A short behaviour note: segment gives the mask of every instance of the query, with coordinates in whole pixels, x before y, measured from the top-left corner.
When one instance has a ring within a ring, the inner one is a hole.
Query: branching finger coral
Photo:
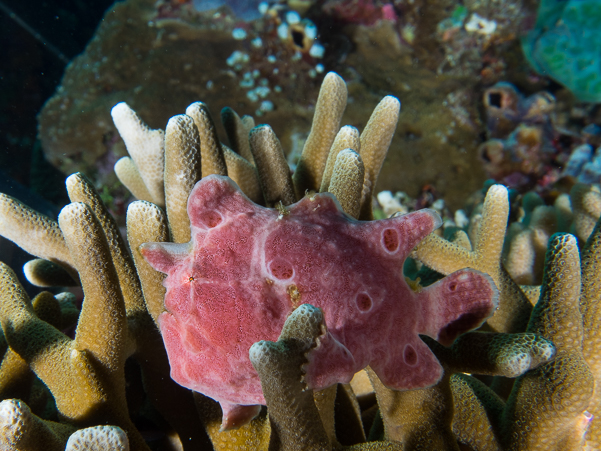
[[[125,350],[124,335],[125,309],[120,295],[115,295],[114,290],[118,285],[116,273],[110,268],[104,272],[100,270],[95,279],[100,282],[108,295],[91,299],[82,311],[82,316],[75,340],[71,340],[47,323],[37,318],[29,300],[17,281],[15,274],[3,263],[0,267],[2,282],[2,315],[0,319],[9,346],[25,360],[53,393],[61,417],[77,425],[94,425],[108,417],[115,424],[120,424],[127,432],[134,449],[146,449],[144,442],[126,414],[123,367]],[[77,221],[82,216],[86,226],[96,231],[98,237],[99,226],[88,219],[92,217],[91,212],[86,213],[85,208],[76,208],[73,220],[65,214],[64,221]],[[99,327],[103,321],[113,328],[110,335],[100,332]],[[95,320],[84,320],[86,315]],[[97,340],[99,334],[106,340]]]
[[[220,143],[208,108],[200,102],[189,105],[185,115],[167,127],[164,145],[158,145],[160,130],[152,130],[123,102],[113,108],[113,119],[125,142],[133,163],[125,158],[119,161],[115,169],[118,174],[127,173],[139,174],[128,179],[125,175],[120,175],[122,181],[138,199],[152,201],[161,207],[165,199],[158,194],[148,197],[141,185],[158,185],[156,167],[165,162],[165,171],[162,176],[166,187],[171,185],[166,179],[169,166],[182,164],[181,156],[164,156],[164,151],[191,152],[190,174],[185,183],[192,184],[201,178],[195,171],[201,171],[202,178],[212,174],[229,175],[253,201],[273,207],[281,201],[284,206],[298,201],[308,192],[334,192],[343,202],[346,213],[364,220],[373,219],[371,208],[375,185],[398,122],[400,103],[395,97],[387,96],[378,104],[360,136],[354,127],[346,126],[339,129],[340,121],[346,105],[347,89],[341,77],[332,72],[325,77],[316,106],[311,131],[296,169],[291,175],[281,144],[269,126],[260,125],[250,130],[254,123],[250,117],[241,118],[231,109],[225,109],[221,116],[234,150]],[[356,154],[345,154],[335,169],[338,155],[343,149],[352,149]],[[192,130],[185,116],[191,117],[196,130]],[[202,144],[199,150],[194,137],[197,133]],[[242,137],[246,132],[249,138],[247,143]],[[183,212],[181,198],[178,211]],[[146,142],[147,154],[142,153]],[[259,194],[259,182],[263,196]],[[181,189],[186,195],[189,190]]]
[[[196,426],[185,420],[186,402],[189,413],[195,411],[191,396],[166,378],[169,370],[158,334],[147,312],[133,265],[118,232],[96,194],[83,177],[74,174],[68,181],[70,196],[87,201],[103,220],[99,222],[89,206],[82,203],[71,204],[62,211],[59,222],[74,263],[78,268],[86,295],[74,342],[70,340],[31,311],[19,321],[24,325],[15,329],[14,323],[17,306],[27,306],[29,301],[19,287],[10,290],[6,287],[16,283],[8,268],[2,268],[5,278],[3,295],[8,297],[3,306],[5,334],[12,351],[20,355],[52,391],[62,416],[72,422],[83,425],[106,422],[122,425],[130,437],[130,443],[134,448],[145,449],[143,442],[130,421],[125,403],[125,381],[123,371],[126,356],[133,354],[140,363],[147,390],[156,394],[155,403],[165,408],[178,398],[180,410],[164,409],[178,430],[187,432],[194,443],[204,440],[195,430]],[[56,342],[54,354],[32,360],[49,342]],[[28,340],[26,346],[23,341],[35,329],[40,342]],[[72,392],[71,382],[87,393]],[[108,334],[104,331],[111,323],[114,327]],[[61,372],[56,372],[56,364],[64,367]],[[118,271],[124,282],[122,292]],[[97,337],[107,338],[106,343]],[[104,221],[104,230],[99,223]]]
[[[226,106],[221,112],[221,120],[228,136],[230,146],[234,152],[238,154],[252,165],[254,163],[248,140],[248,135],[250,131],[255,125],[254,119],[250,116],[244,116],[240,119],[239,115],[232,109]]]
[[[544,358],[540,365],[518,377],[506,403],[487,386],[473,377],[462,374],[452,375],[451,380],[454,401],[458,412],[454,417],[453,428],[459,440],[475,449],[495,450],[582,449],[585,432],[592,418],[587,410],[593,387],[593,377],[583,357],[583,324],[578,306],[580,290],[578,251],[575,238],[570,235],[555,235],[551,241],[547,256],[543,290],[530,319],[526,334],[516,343],[519,347],[536,334],[539,345],[529,349],[540,349]],[[556,356],[546,363],[550,340],[555,344]],[[524,361],[518,349],[516,362]]]
[[[296,449],[305,449],[326,450],[331,449],[331,444],[321,421],[319,413],[315,405],[312,392],[306,389],[306,384],[299,376],[302,365],[307,362],[305,355],[316,345],[315,340],[322,334],[323,316],[320,310],[308,305],[302,305],[294,311],[285,323],[277,343],[262,341],[255,343],[250,350],[250,360],[259,374],[264,392],[267,394],[273,420],[274,432],[280,442],[289,443]],[[282,380],[288,381],[287,385],[281,384]],[[290,425],[289,418],[295,423]],[[285,420],[284,426],[281,421]]]
[[[428,344],[433,348],[436,355],[445,365],[449,372],[457,372],[514,378],[552,359],[555,355],[555,349],[551,341],[533,333],[506,334],[483,332],[476,331],[464,334],[448,349],[430,340]]]
[[[252,129],[249,136],[250,145],[251,149],[259,175],[259,179],[263,193],[265,204],[268,206],[274,206],[280,203],[285,206],[295,203],[296,197],[289,168],[280,143],[270,126],[264,125]]]
[[[600,288],[601,280],[601,220],[598,220],[581,253],[582,281],[582,288],[580,302],[580,308],[583,319],[583,340],[582,350],[584,358],[591,371],[595,382],[593,395],[587,409],[597,420],[601,414],[601,400],[599,394],[601,383],[601,356],[598,350],[601,343],[601,292]],[[585,447],[587,451],[601,448],[601,422],[593,421],[587,433]]]
[[[137,202],[130,207],[128,215],[128,239],[135,262],[135,267],[113,221],[89,182],[80,173],[68,179],[69,195],[74,203],[63,211],[60,224],[41,216],[9,198],[4,198],[7,221],[1,231],[43,259],[28,265],[31,278],[45,284],[56,285],[60,280],[55,270],[59,266],[67,269],[74,279],[82,278],[86,296],[75,342],[101,353],[112,347],[85,337],[100,334],[87,312],[98,302],[105,304],[98,311],[123,312],[110,338],[121,343],[119,353],[111,355],[113,359],[102,363],[110,369],[110,388],[94,389],[99,383],[92,372],[90,383],[80,383],[84,388],[89,385],[92,393],[105,393],[110,402],[100,396],[99,401],[90,401],[101,406],[109,402],[97,416],[99,422],[109,422],[133,431],[123,403],[124,381],[122,371],[126,356],[134,356],[141,368],[146,390],[152,394],[154,405],[160,409],[182,437],[188,437],[183,446],[192,446],[206,439],[192,430],[199,430],[192,416],[184,413],[194,408],[190,397],[186,401],[185,392],[165,380],[166,362],[154,324],[163,309],[161,276],[146,266],[138,252],[140,243],[172,240],[183,242],[190,238],[187,216],[178,213],[186,202],[188,193],[203,171],[225,173],[228,163],[249,195],[259,179],[250,161],[257,163],[266,193],[279,183],[273,183],[271,161],[283,161],[290,195],[287,204],[296,201],[281,148],[273,135],[257,142],[254,150],[260,154],[270,147],[276,150],[265,161],[263,170],[242,140],[233,138],[247,132],[253,123],[246,118],[238,120],[233,112],[229,135],[239,155],[218,142],[210,115],[203,104],[194,104],[187,110],[189,114],[174,118],[168,125],[166,132],[149,129],[126,104],[118,104],[113,111],[113,117],[131,153],[131,158],[120,161],[116,169],[123,181],[138,196],[167,207],[167,216],[158,206],[145,202]],[[26,374],[31,363],[23,359],[11,348],[6,353],[4,363],[14,361],[11,368],[20,365]],[[27,321],[37,324],[49,336],[61,334],[31,312]],[[334,178],[339,185],[338,192],[343,196],[345,173],[336,168]],[[357,187],[349,190],[352,205],[359,206],[361,193]],[[83,259],[84,254],[110,275],[105,278]],[[316,117],[329,116],[330,105],[323,101]],[[83,229],[96,230],[95,239],[83,238]],[[53,393],[62,412],[62,393],[56,389]],[[24,304],[29,301],[8,291],[7,296]],[[364,186],[363,175],[359,171],[354,187]],[[65,415],[80,425],[79,412]],[[29,229],[21,228],[19,218],[26,218]],[[333,73],[330,77],[343,87],[345,83]],[[200,136],[204,141],[205,156],[199,145]],[[131,443],[136,449],[136,437],[132,431]],[[61,337],[67,350],[71,340]],[[80,404],[87,405],[86,397],[79,397]],[[27,234],[14,234],[19,230],[30,230]],[[213,442],[215,446],[220,440],[213,434]],[[175,402],[180,406],[178,411],[171,408]],[[15,339],[8,333],[9,343]],[[13,316],[11,309],[5,318]],[[360,168],[361,160],[354,157]],[[70,250],[65,243],[73,243]],[[104,279],[108,285],[98,284]],[[46,382],[52,388],[56,383]],[[120,306],[115,310],[114,301]]]
[[[542,279],[542,273],[544,265],[544,258],[550,236],[557,230],[555,207],[539,205],[523,221],[511,224],[506,239],[509,243],[507,252],[504,261],[505,266],[514,281],[521,285],[539,285]]]
[[[510,334],[471,332],[460,337],[449,349],[432,340],[424,338],[445,369],[445,374],[438,384],[429,388],[404,392],[391,390],[384,386],[371,370],[369,375],[377,395],[386,438],[401,441],[410,449],[421,450],[433,449],[448,450],[458,450],[457,442],[473,444],[473,439],[498,443],[498,432],[500,425],[500,415],[505,403],[488,387],[475,378],[468,377],[463,373],[512,377],[518,376],[549,361],[556,352],[550,341],[534,334]],[[495,402],[497,413],[492,420],[488,418],[491,407],[473,405],[466,400],[466,390],[477,392]],[[472,415],[479,411],[484,425],[484,430],[474,430]],[[501,449],[497,447],[475,447],[475,449]]]
[[[139,199],[153,202],[160,206],[164,206],[165,201],[163,183],[164,149],[164,131],[150,129],[126,103],[122,102],[113,107],[111,113],[116,126],[127,147],[130,157],[125,157],[118,162],[115,169],[117,175],[125,186]]]
[[[311,130],[304,147],[301,157],[294,174],[294,184],[297,198],[301,198],[307,190],[315,191],[320,188],[329,150],[334,142],[347,101],[347,89],[344,80],[336,74],[330,73],[324,78],[315,109],[315,115]]]
[[[509,202],[506,188],[500,185],[494,185],[489,189],[483,206],[481,219],[478,224],[478,231],[473,244],[473,250],[469,250],[458,244],[452,243],[434,234],[430,235],[419,244],[414,251],[414,256],[431,268],[443,274],[448,274],[461,268],[470,267],[486,273],[490,275],[499,289],[499,307],[487,323],[496,332],[520,332],[524,331],[531,309],[531,304],[523,293],[504,268],[501,260],[501,256],[509,209]]]
[[[273,426],[273,441],[286,449],[305,450],[331,450],[333,445],[340,445],[331,443],[315,403],[313,394],[307,387],[304,377],[303,367],[308,363],[307,355],[317,344],[325,329],[324,319],[321,310],[308,304],[302,304],[287,319],[277,342],[259,341],[250,348],[250,358],[261,378],[261,383],[268,397],[269,413]],[[378,442],[370,444],[359,444],[342,449],[365,450],[399,450],[404,449],[400,443]]]
[[[371,197],[397,121],[400,104],[396,98],[384,97],[361,135],[353,126],[339,127],[347,93],[343,80],[329,73],[317,103],[312,132],[296,172],[292,175],[274,130],[226,108],[221,115],[232,150],[220,142],[207,107],[199,101],[169,121],[165,131],[149,129],[126,104],[116,105],[112,114],[132,157],[119,162],[116,171],[139,199],[128,207],[126,242],[90,182],[78,173],[66,180],[71,202],[54,222],[5,195],[0,195],[0,232],[40,258],[27,264],[28,279],[45,286],[82,283],[84,298],[80,314],[67,294],[42,293],[30,301],[10,268],[0,263],[0,396],[0,435],[10,450],[83,449],[147,450],[148,446],[139,430],[151,423],[163,450],[220,450],[349,449],[362,450],[495,450],[580,449],[588,426],[587,449],[598,449],[598,428],[587,412],[598,413],[593,384],[600,382],[597,303],[599,224],[593,231],[579,261],[576,239],[570,235],[554,235],[547,253],[542,288],[521,289],[500,262],[509,213],[508,190],[497,185],[489,189],[480,217],[472,216],[470,236],[459,230],[450,242],[430,233],[442,221],[428,210],[372,222]],[[429,286],[405,282],[402,263],[413,248],[417,260],[448,276]],[[357,397],[347,382],[366,365],[375,392]],[[517,378],[506,399],[492,391],[489,377]],[[575,216],[586,213],[588,228],[596,214],[573,194]],[[176,384],[170,376],[212,396],[221,403]],[[473,331],[494,311],[497,285],[500,306],[480,331]],[[78,320],[74,338],[62,332]],[[57,408],[43,409],[51,395]],[[534,229],[538,220],[521,223]]]
[[[545,272],[541,297],[535,306],[526,332],[536,333],[553,342],[556,349],[555,359],[520,377],[516,381],[503,415],[503,436],[506,448],[510,450],[527,449],[541,449],[574,450],[581,449],[585,433],[591,418],[590,414],[586,411],[593,392],[594,380],[591,372],[584,359],[582,351],[584,330],[579,305],[581,287],[580,278],[580,263],[576,239],[571,235],[555,235],[551,240],[547,254]]]
[[[75,426],[54,422],[45,421],[33,414],[29,408],[24,402],[14,399],[8,399],[0,402],[0,442],[4,449],[41,449],[41,444],[50,451],[61,451],[65,449],[65,444],[72,433],[76,431]]]
[[[34,255],[57,264],[66,270],[77,281],[77,272],[73,266],[72,259],[57,222],[33,210],[7,195],[0,193],[0,234],[18,244],[25,250]]]
[[[578,238],[581,243],[585,243],[592,231],[601,213],[601,193],[598,188],[593,185],[575,184],[570,193],[570,199],[574,213],[574,217],[571,231]]]

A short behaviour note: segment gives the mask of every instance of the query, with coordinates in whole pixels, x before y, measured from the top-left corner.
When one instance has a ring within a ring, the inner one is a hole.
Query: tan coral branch
[[[324,78],[315,108],[315,112],[310,133],[305,143],[302,154],[294,174],[293,180],[297,198],[301,198],[307,190],[312,191],[318,191],[322,181],[322,177],[330,149],[338,132],[340,123],[347,101],[347,89],[346,84],[340,76],[333,72],[329,72]]]

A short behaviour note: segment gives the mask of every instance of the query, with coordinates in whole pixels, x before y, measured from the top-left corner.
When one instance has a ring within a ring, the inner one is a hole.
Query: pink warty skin
[[[443,374],[440,364],[418,335],[425,334],[448,346],[460,334],[479,326],[496,309],[497,291],[490,277],[472,269],[461,270],[428,287],[414,292],[408,285],[402,273],[403,263],[417,243],[441,224],[439,216],[431,210],[426,209],[402,216],[376,221],[358,221],[343,213],[334,196],[327,193],[308,196],[287,208],[285,213],[260,206],[249,200],[230,178],[212,175],[197,182],[188,199],[188,213],[191,221],[192,241],[186,244],[146,243],[140,248],[144,257],[154,268],[169,275],[164,282],[166,288],[165,311],[159,318],[160,328],[170,361],[172,378],[181,385],[211,397],[222,404],[225,425],[228,412],[245,422],[258,412],[256,407],[244,418],[242,406],[265,404],[260,381],[249,359],[250,346],[260,340],[277,341],[286,318],[298,305],[307,303],[322,309],[327,327],[316,348],[309,353],[305,380],[310,388],[319,390],[336,383],[348,383],[356,372],[370,365],[386,386],[400,390],[425,387],[437,383]]]

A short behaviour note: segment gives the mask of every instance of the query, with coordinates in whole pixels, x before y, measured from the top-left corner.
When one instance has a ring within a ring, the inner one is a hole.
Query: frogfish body
[[[480,325],[496,308],[497,291],[490,277],[472,269],[458,271],[425,288],[412,291],[402,274],[403,263],[415,245],[442,223],[436,212],[426,209],[405,215],[377,221],[357,221],[344,213],[333,195],[328,193],[309,196],[284,209],[265,208],[250,201],[230,178],[212,175],[195,184],[188,201],[192,240],[187,244],[147,243],[140,248],[143,256],[157,270],[166,273],[165,311],[159,317],[160,330],[168,353],[172,378],[181,385],[211,397],[220,403],[224,413],[224,426],[227,417],[244,416],[245,407],[265,404],[259,378],[249,359],[249,347],[261,340],[276,341],[288,316],[302,303],[322,308],[327,328],[317,346],[309,353],[305,379],[309,388],[319,390],[336,383],[348,383],[355,373],[369,365],[387,387],[400,390],[424,387],[435,384],[442,377],[442,367],[418,334],[425,334],[448,346],[460,334]]]

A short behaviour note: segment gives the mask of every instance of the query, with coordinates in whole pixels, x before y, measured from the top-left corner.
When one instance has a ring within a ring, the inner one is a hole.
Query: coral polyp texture
[[[180,384],[218,400],[224,412],[224,427],[234,420],[232,411],[240,412],[239,405],[265,404],[258,376],[250,364],[247,351],[257,340],[276,340],[288,315],[300,304],[310,304],[323,310],[328,328],[310,354],[305,376],[307,386],[320,391],[336,383],[348,383],[355,373],[369,365],[389,388],[404,390],[434,385],[442,375],[442,368],[417,334],[424,334],[450,345],[458,334],[478,326],[491,314],[496,305],[496,290],[490,277],[473,270],[458,271],[437,283],[417,292],[411,291],[400,270],[415,244],[441,224],[438,214],[426,209],[408,215],[377,221],[357,221],[345,214],[330,193],[308,196],[288,207],[270,209],[254,204],[227,178],[212,175],[200,181],[190,193],[188,208],[193,239],[189,244],[151,243],[142,246],[141,253],[153,267],[167,274],[165,312],[159,316],[159,323],[170,360],[172,377]]]
[[[90,181],[79,172],[66,179],[70,201],[55,221],[0,193],[0,234],[38,257],[24,266],[27,281],[54,290],[29,298],[12,269],[0,262],[0,449],[14,451],[91,449],[191,451],[220,450],[515,450],[599,450],[601,441],[598,288],[601,272],[601,197],[594,187],[578,184],[548,207],[525,196],[520,207],[501,184],[481,192],[466,230],[434,230],[442,221],[429,209],[373,222],[372,195],[399,116],[400,102],[389,95],[378,104],[362,132],[341,122],[348,92],[340,76],[330,72],[324,77],[310,133],[293,176],[274,130],[228,108],[220,115],[231,147],[221,143],[207,105],[197,101],[169,121],[164,131],[147,127],[133,110],[121,102],[112,113],[131,155],[115,167],[123,181],[139,199],[128,206],[126,241]],[[79,310],[73,294],[59,291],[80,284],[85,295]],[[526,212],[512,232],[506,226],[515,220],[514,207]],[[521,286],[512,277],[518,278],[541,286]],[[572,230],[575,235],[554,235],[544,243],[553,232]]]

